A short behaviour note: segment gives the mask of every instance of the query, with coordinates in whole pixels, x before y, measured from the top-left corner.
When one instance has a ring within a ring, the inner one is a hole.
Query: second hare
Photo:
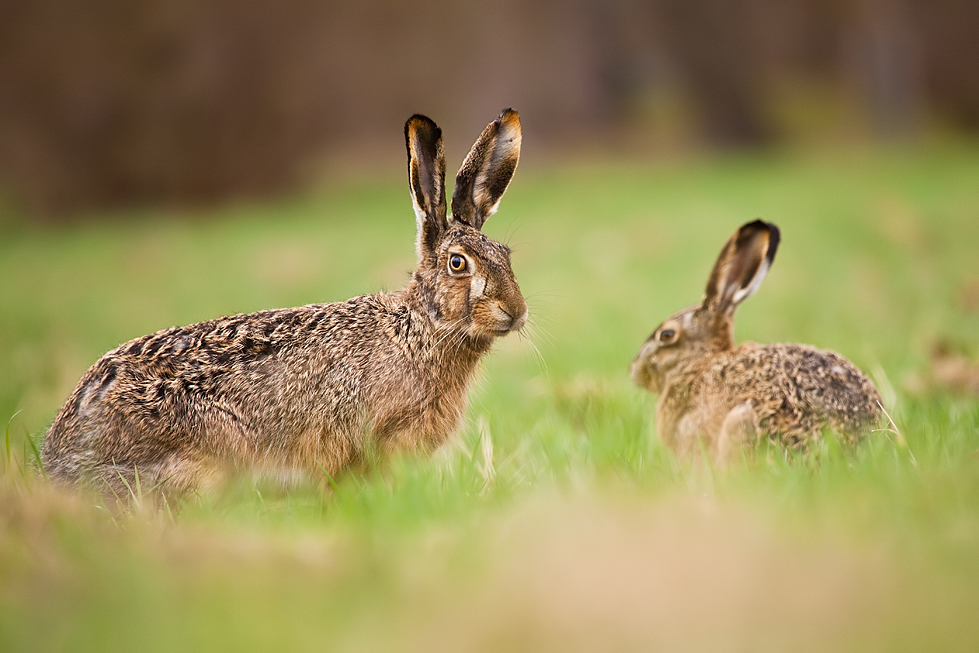
[[[700,451],[719,463],[729,462],[745,446],[750,446],[768,437],[789,448],[804,448],[827,427],[854,441],[879,420],[882,413],[880,395],[870,380],[848,360],[833,352],[802,345],[746,343],[734,346],[733,323],[736,307],[759,288],[773,261],[781,237],[776,225],[758,220],[742,225],[724,247],[711,272],[702,302],[675,314],[656,328],[632,361],[630,371],[634,383],[659,395],[656,415],[659,438],[677,454],[687,459]]]
[[[484,236],[481,226],[494,213],[518,163],[522,135],[517,112],[507,109],[483,130],[458,173],[448,219],[444,186],[445,166],[441,130],[427,117],[414,115],[405,126],[410,191],[416,216],[418,265],[406,287],[396,292],[361,296],[341,302],[238,315],[165,330],[130,341],[104,355],[85,374],[49,429],[41,455],[48,474],[60,482],[92,484],[126,496],[140,479],[143,487],[162,485],[167,495],[210,486],[234,469],[256,469],[287,481],[299,475],[338,472],[373,448],[431,449],[439,445],[456,429],[465,409],[467,389],[478,363],[497,338],[522,328],[529,313],[511,269],[509,248]]]

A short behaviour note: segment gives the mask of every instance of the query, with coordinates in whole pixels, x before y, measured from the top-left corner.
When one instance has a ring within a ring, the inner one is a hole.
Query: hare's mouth
[[[659,388],[653,373],[650,362],[644,360],[637,356],[630,364],[630,377],[635,385],[655,393],[659,393]]]
[[[528,310],[525,306],[517,307],[505,306],[501,303],[486,303],[474,306],[470,328],[473,335],[495,338],[504,336],[514,331],[522,329],[528,321]]]
[[[637,385],[644,388],[648,382],[648,375],[640,360],[637,358],[631,362],[629,370],[632,381]]]

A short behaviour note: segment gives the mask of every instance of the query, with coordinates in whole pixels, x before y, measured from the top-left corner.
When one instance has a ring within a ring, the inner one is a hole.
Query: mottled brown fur
[[[468,215],[478,217],[478,225],[446,219],[441,134],[434,122],[414,115],[406,125],[410,186],[418,220],[419,267],[406,287],[398,292],[355,297],[347,301],[237,315],[169,329],[138,338],[107,353],[87,371],[49,429],[41,457],[51,478],[65,482],[87,481],[124,495],[135,485],[136,468],[144,489],[162,483],[169,494],[215,484],[238,469],[265,470],[279,477],[338,472],[372,448],[430,449],[439,446],[457,426],[465,408],[467,388],[479,361],[497,337],[524,326],[528,309],[511,271],[509,249],[478,231],[506,188],[503,183],[491,205],[475,202]],[[519,124],[515,111],[502,114],[518,138],[503,162],[512,174],[519,152]],[[448,268],[451,256],[463,256],[467,268],[461,272]],[[493,135],[499,120],[489,126],[473,148],[487,149],[486,134]],[[474,170],[461,170],[462,184]],[[476,172],[498,174],[495,168]]]
[[[731,459],[744,446],[749,446],[766,436],[790,448],[804,448],[827,427],[854,442],[881,417],[880,397],[874,385],[854,365],[836,353],[802,345],[745,343],[735,348],[733,341],[733,317],[737,305],[757,290],[773,260],[780,236],[775,225],[756,221],[742,226],[725,246],[711,274],[703,303],[676,313],[656,328],[632,362],[631,375],[636,384],[660,395],[657,407],[657,427],[661,440],[680,456],[689,457],[702,450],[720,463]]]

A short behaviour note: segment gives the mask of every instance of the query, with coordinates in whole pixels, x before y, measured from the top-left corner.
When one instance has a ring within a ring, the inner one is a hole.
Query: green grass
[[[514,246],[513,266],[536,321],[530,340],[505,338],[487,358],[456,442],[431,457],[399,457],[286,492],[246,482],[167,511],[145,506],[114,513],[95,499],[52,489],[35,470],[33,447],[86,367],[118,343],[161,328],[240,311],[332,300],[402,285],[413,265],[413,218],[403,178],[348,184],[289,201],[198,212],[151,211],[59,228],[7,227],[0,240],[0,418],[6,424],[0,458],[0,650],[540,650],[677,648],[703,650],[977,650],[979,639],[979,401],[940,390],[911,394],[906,379],[925,372],[930,344],[941,336],[979,353],[979,316],[962,297],[979,279],[979,146],[711,159],[666,165],[623,162],[521,169],[486,232]],[[680,465],[655,438],[654,398],[629,385],[626,366],[645,336],[667,315],[698,300],[714,257],[735,227],[757,216],[779,223],[784,240],[766,284],[738,312],[738,339],[808,343],[842,352],[877,380],[907,446],[880,432],[854,452],[843,451],[832,437],[807,459],[769,448],[752,464],[722,473]]]

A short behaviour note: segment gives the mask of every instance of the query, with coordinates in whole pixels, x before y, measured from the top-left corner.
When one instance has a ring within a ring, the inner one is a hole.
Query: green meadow
[[[979,147],[974,144],[686,159],[681,161],[538,164],[526,160],[485,232],[513,247],[513,268],[533,314],[525,334],[500,339],[484,362],[456,439],[432,456],[401,455],[287,490],[243,479],[224,490],[160,508],[145,498],[124,509],[50,486],[34,461],[45,430],[85,369],[107,350],[138,335],[226,314],[328,301],[402,286],[414,266],[414,219],[403,173],[349,179],[287,200],[205,209],[156,209],[98,216],[57,227],[26,226],[8,215],[0,223],[0,651],[225,650],[725,650],[979,651],[979,398],[931,380],[929,353],[938,340],[979,361]],[[711,264],[737,226],[758,217],[778,223],[784,240],[760,292],[742,304],[735,323],[737,340],[801,342],[841,352],[876,381],[893,422],[850,451],[831,436],[806,457],[769,447],[727,471],[680,463],[657,441],[653,397],[629,383],[627,364],[652,329],[670,313],[700,300]]]

